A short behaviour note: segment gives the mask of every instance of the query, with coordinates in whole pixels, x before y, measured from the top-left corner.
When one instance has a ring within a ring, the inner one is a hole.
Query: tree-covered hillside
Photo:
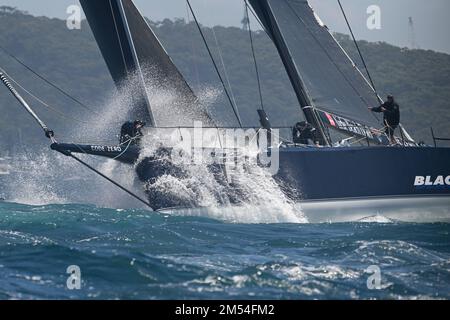
[[[47,78],[93,109],[98,110],[110,101],[114,86],[87,23],[83,22],[81,30],[68,30],[65,21],[43,17],[36,17],[3,6],[0,10],[0,45]],[[450,55],[430,51],[402,49],[385,43],[371,43],[359,41],[378,89],[382,95],[393,93],[401,106],[403,124],[417,140],[430,141],[430,127],[433,126],[437,134],[450,137]],[[220,88],[219,82],[194,24],[187,24],[182,20],[173,21],[165,20],[158,23],[152,23],[155,32],[192,87],[200,92],[205,88],[212,87]],[[232,27],[217,27],[204,29],[217,61],[223,60],[238,105],[258,105],[259,99],[249,40],[248,31]],[[78,121],[97,116],[81,107],[40,80],[0,50],[0,66],[30,91],[49,103],[57,112],[47,110],[31,98],[27,98],[48,123],[58,131],[60,137],[69,141],[77,128],[83,128]],[[293,91],[274,46],[264,32],[256,32],[254,36],[256,55],[261,74],[265,105],[269,112],[281,112],[298,107]],[[0,87],[0,148],[11,151],[21,142],[28,147],[45,145],[41,133],[4,87]],[[339,40],[357,63],[359,61],[353,44],[346,35],[338,35]],[[247,113],[242,115],[247,125],[257,124],[256,115]],[[292,125],[295,120],[287,116],[283,124]]]

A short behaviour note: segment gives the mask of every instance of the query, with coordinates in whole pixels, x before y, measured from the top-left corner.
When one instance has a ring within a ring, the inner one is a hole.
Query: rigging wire
[[[211,29],[214,39],[218,52],[222,67],[224,71],[225,78],[227,82],[233,102],[237,109],[238,110],[239,110],[233,90],[229,77],[228,73],[224,60],[222,50],[217,37],[214,26],[212,26]],[[206,0],[204,0],[204,4],[206,7]]]
[[[72,158],[86,167],[92,171],[110,182],[119,188],[133,197],[146,205],[153,210],[152,205],[147,201],[104,174],[74,155],[69,150],[58,149],[58,143],[54,136],[54,132],[45,124],[28,104],[20,95],[8,80],[7,76],[0,72],[0,79],[3,84],[8,88],[11,93],[19,102],[22,106],[34,119],[37,123],[43,130],[46,137],[50,139],[52,143],[51,148],[56,151],[64,155]],[[77,145],[78,149],[80,147]]]
[[[221,48],[219,43],[213,26],[212,28],[211,26],[212,33],[217,47],[223,70],[224,70],[225,78],[229,87],[231,96],[235,106],[236,106],[237,109],[238,107],[235,97],[229,78],[228,74],[223,57]]]
[[[343,76],[344,79],[353,90],[363,102],[364,104],[369,105],[367,101],[366,100],[358,91],[345,74],[339,67],[338,65],[333,59],[316,36],[315,36],[313,31],[309,28],[307,24],[302,17],[300,17],[297,13],[292,7],[290,3],[286,1],[286,3],[291,9],[294,14],[297,18],[305,27],[311,35],[312,37],[317,43],[323,51],[330,61],[335,67],[339,73]],[[376,117],[375,118],[378,120]]]
[[[16,90],[11,84],[8,79],[6,75],[1,72],[0,73],[0,79],[3,83],[8,89],[11,93],[19,102],[22,106],[33,118],[43,130],[46,136],[54,142],[56,142],[53,131],[49,129],[46,125],[37,115],[34,111],[20,95]]]
[[[357,42],[352,28],[348,19],[345,11],[342,5],[340,0],[337,0],[340,8],[352,37],[354,43],[357,49],[359,55],[367,74],[375,94],[377,98],[380,102],[382,102],[381,98],[379,96],[373,80],[371,76],[370,72],[368,68],[364,57],[358,43]]]
[[[133,192],[123,186],[99,171],[71,153],[69,151],[67,154],[63,152],[59,151],[57,151],[63,154],[72,158],[86,167],[98,175],[102,177],[133,197],[141,202],[147,206],[153,211],[155,211],[154,210],[151,204]]]
[[[199,89],[201,85],[200,78],[199,70],[198,65],[196,61],[194,61],[193,66],[195,73],[196,80],[197,84],[197,88]],[[196,48],[195,45],[194,40],[191,36],[190,38],[191,42],[192,52],[194,55],[195,56],[197,56]],[[189,26],[191,22],[190,15],[190,13],[188,5],[186,3],[187,26],[188,25]]]
[[[62,118],[62,119],[69,120],[84,124],[87,124],[88,122],[66,115],[65,113],[50,105],[36,96],[25,88],[2,68],[0,66],[0,71],[6,75],[14,84],[20,88],[26,93],[37,101],[42,105],[53,112],[58,116]]]
[[[100,114],[91,108],[86,105],[76,98],[71,95],[70,94],[41,75],[18,58],[7,50],[2,46],[0,44],[0,50],[1,50],[8,56],[13,59],[18,63],[21,65],[40,79],[49,85],[74,102],[79,105],[83,108],[95,114],[100,116]]]
[[[245,10],[248,27],[250,41],[252,53],[254,64],[256,75],[258,87],[260,102],[262,110],[264,110],[264,105],[260,78],[257,61],[256,58],[254,45],[252,33],[251,24],[249,14],[248,5],[247,0],[244,0],[245,4]]]
[[[247,4],[247,0],[245,0],[245,1],[247,5],[247,7],[250,11],[255,19],[261,27],[262,29],[269,37],[270,39],[270,36],[265,27],[258,16],[254,11],[252,7],[251,6]]]
[[[241,128],[242,126],[242,122],[238,112],[235,105],[233,103],[230,95],[224,82],[217,65],[211,51],[207,42],[204,34],[197,19],[194,11],[191,5],[189,0],[186,0],[187,3],[189,7],[189,9],[194,19],[198,29],[206,48],[214,66],[216,72],[221,82],[224,89],[226,95],[235,115],[240,126]]]

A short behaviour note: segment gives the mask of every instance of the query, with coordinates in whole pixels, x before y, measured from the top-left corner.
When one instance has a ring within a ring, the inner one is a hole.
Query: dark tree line
[[[107,103],[108,98],[115,89],[88,25],[84,20],[81,30],[68,30],[63,20],[32,16],[11,7],[0,7],[0,45],[65,90],[94,109]],[[424,50],[410,50],[393,46],[386,43],[359,42],[379,91],[383,94],[391,93],[396,96],[402,111],[402,122],[416,139],[430,142],[430,127],[433,126],[437,134],[450,137],[450,55]],[[223,75],[228,76],[237,105],[259,107],[259,96],[247,30],[221,26],[213,28],[203,28]],[[186,24],[184,20],[165,20],[151,25],[172,58],[195,90],[201,92],[209,87],[221,87],[195,25]],[[83,128],[78,121],[95,116],[60,94],[30,73],[0,50],[0,66],[17,79],[30,91],[47,102],[61,113],[47,110],[31,98],[27,97],[47,122],[66,140],[73,139],[74,128]],[[269,112],[285,113],[300,112],[292,89],[273,44],[263,32],[255,32],[254,37],[257,61],[260,70],[264,103]],[[18,145],[43,147],[45,143],[38,128],[34,126],[29,117],[18,105],[5,88],[0,87],[0,146],[4,150],[16,151]],[[348,36],[338,34],[339,41],[355,60],[359,61],[355,48]],[[257,124],[256,115],[247,108],[241,108],[243,121],[249,125]],[[286,117],[285,121],[278,124],[292,125],[293,117]],[[222,66],[220,55],[223,60],[226,70]]]

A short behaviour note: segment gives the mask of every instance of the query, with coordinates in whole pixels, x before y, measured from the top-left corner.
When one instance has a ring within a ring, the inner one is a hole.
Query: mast
[[[321,144],[331,144],[331,139],[327,134],[326,128],[337,130],[349,136],[360,136],[377,141],[376,137],[371,133],[384,126],[377,117],[367,108],[379,105],[378,98],[373,89],[356,66],[337,42],[306,0],[249,0],[264,27],[277,49],[306,118],[320,132]]]
[[[307,121],[313,125],[318,131],[320,135],[318,138],[321,145],[329,145],[330,141],[324,131],[324,128],[320,120],[315,111],[311,97],[309,96],[305,85],[300,73],[297,69],[295,62],[290,52],[286,42],[281,32],[276,18],[267,1],[263,0],[249,0],[256,13],[268,31],[276,47],[287,72],[289,78],[294,89],[298,101]]]

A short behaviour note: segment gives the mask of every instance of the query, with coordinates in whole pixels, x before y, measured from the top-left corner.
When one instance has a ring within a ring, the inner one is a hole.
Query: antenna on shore
[[[246,31],[249,30],[249,23],[250,23],[248,14],[247,13],[247,6],[245,0],[244,3],[244,13],[242,21],[241,19],[242,29]]]
[[[409,22],[408,21],[409,29],[409,47],[412,49],[420,49],[418,45],[417,45],[415,29],[413,18],[414,17],[410,17],[408,18]]]

